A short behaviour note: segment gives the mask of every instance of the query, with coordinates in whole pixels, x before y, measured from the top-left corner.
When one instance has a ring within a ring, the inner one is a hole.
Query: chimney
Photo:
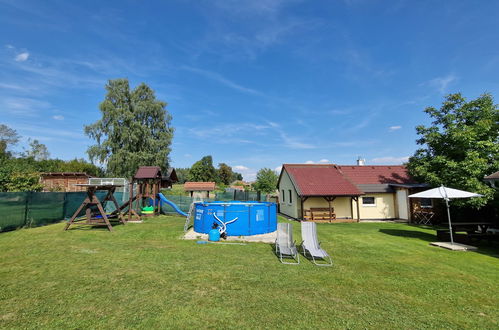
[[[364,166],[365,164],[365,159],[361,158],[361,156],[359,156],[357,160],[357,165],[360,166]]]

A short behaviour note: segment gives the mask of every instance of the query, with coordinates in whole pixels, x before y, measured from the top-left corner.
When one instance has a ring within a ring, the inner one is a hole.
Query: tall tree
[[[33,158],[37,161],[46,160],[48,159],[50,154],[49,155],[48,149],[46,146],[35,139],[33,140],[29,139],[29,145],[30,149],[26,151],[24,156]]]
[[[277,188],[278,176],[274,170],[267,168],[261,168],[257,173],[256,181],[253,185],[254,189],[258,191],[266,193],[270,193],[275,192]]]
[[[14,145],[19,141],[20,137],[15,130],[3,124],[0,124],[0,156],[10,156],[10,153],[8,152],[8,148]]]
[[[483,177],[499,170],[499,110],[490,94],[485,94],[472,101],[467,102],[461,93],[447,95],[440,109],[429,107],[424,110],[433,120],[432,125],[428,127],[422,125],[415,127],[420,138],[416,142],[421,146],[409,160],[408,167],[410,174],[417,179],[433,186],[438,186],[442,184],[455,188],[483,194],[484,198],[475,198],[461,201],[457,203],[478,208],[484,205],[493,198],[494,190],[483,182]]]
[[[218,180],[225,185],[230,185],[230,184],[233,180],[234,176],[234,172],[232,171],[232,167],[224,163],[220,163],[218,166],[217,172]]]
[[[85,134],[98,142],[87,150],[89,156],[92,161],[97,161],[106,166],[109,175],[121,177],[131,177],[139,166],[159,166],[165,172],[169,165],[169,156],[174,129],[170,126],[171,116],[165,108],[167,103],[156,99],[154,91],[144,83],[131,90],[127,79],[110,80],[106,86],[107,94],[100,106],[102,118],[96,122],[85,127]]]
[[[217,175],[216,170],[213,165],[212,156],[204,156],[202,159],[193,164],[189,172],[188,177],[189,181],[206,182],[210,182],[217,181]]]
[[[175,168],[178,180],[178,184],[182,184],[189,180],[188,179],[190,169],[188,168]]]

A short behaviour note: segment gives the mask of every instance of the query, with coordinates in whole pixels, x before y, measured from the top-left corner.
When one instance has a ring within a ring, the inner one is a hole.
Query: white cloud
[[[36,116],[40,115],[42,111],[51,107],[51,104],[48,102],[36,99],[28,98],[14,97],[12,98],[7,98],[0,100],[0,106],[5,110],[13,114],[20,116]]]
[[[237,165],[233,167],[234,170],[239,171],[244,171],[249,170],[249,168],[245,166],[241,165]]]
[[[192,67],[187,66],[183,66],[182,69],[195,73],[216,81],[226,86],[235,90],[249,94],[258,95],[263,95],[263,93],[253,89],[243,86],[228,79],[218,73],[210,71]]]
[[[275,172],[280,173],[282,169],[282,165],[279,166],[278,165],[275,169],[274,167],[274,171],[277,171]]]
[[[407,162],[409,158],[409,156],[397,157],[387,156],[385,157],[373,158],[371,161],[372,163],[377,164],[391,164],[395,165],[396,164],[401,164]]]
[[[64,116],[60,115],[55,115],[51,117],[54,119],[57,120],[64,120]]]
[[[325,164],[330,163],[330,160],[326,159],[322,159],[317,162],[316,162],[312,160],[308,160],[304,163],[307,164]]]
[[[288,136],[284,131],[280,130],[279,134],[284,143],[284,146],[293,149],[312,149],[316,148],[316,146],[308,143],[301,142],[294,138]]]
[[[13,46],[9,44],[8,44],[4,46],[8,49],[14,49],[14,46]]]
[[[398,130],[402,128],[402,126],[398,126],[398,125],[396,126],[391,126],[389,127],[389,131],[394,131]]]
[[[23,62],[27,60],[29,58],[30,54],[28,52],[24,52],[19,54],[15,57],[15,61],[19,62]]]
[[[452,83],[458,80],[458,77],[453,74],[449,74],[449,75],[441,77],[437,77],[427,82],[426,84],[436,89],[439,93],[443,94],[447,92],[447,87]]]

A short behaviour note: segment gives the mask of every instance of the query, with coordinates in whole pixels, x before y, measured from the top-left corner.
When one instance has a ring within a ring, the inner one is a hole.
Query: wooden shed
[[[83,172],[47,172],[45,173],[41,173],[40,178],[40,183],[44,185],[43,190],[45,192],[54,191],[73,192],[86,191],[86,187],[76,186],[76,184],[87,184],[89,179],[92,177]]]
[[[184,185],[184,191],[189,192],[191,197],[209,198],[210,196],[210,192],[215,190],[216,186],[216,182],[186,182]]]

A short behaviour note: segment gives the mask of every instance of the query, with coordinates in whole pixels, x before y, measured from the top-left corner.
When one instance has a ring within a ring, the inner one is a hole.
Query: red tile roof
[[[299,195],[304,196],[356,196],[365,193],[356,185],[387,184],[411,184],[416,182],[409,175],[405,166],[396,165],[358,166],[326,164],[284,164],[283,168],[289,175]]]
[[[40,175],[44,177],[55,176],[66,176],[81,177],[85,177],[90,178],[91,176],[84,172],[44,172],[40,174]]]
[[[354,184],[387,184],[391,183],[398,184],[403,184],[416,183],[409,175],[405,166],[401,165],[390,165],[388,166],[384,165],[370,166],[366,165],[362,166],[338,165],[337,168],[351,180]]]
[[[299,195],[304,196],[357,196],[363,194],[351,181],[340,172],[336,166],[331,164],[325,165],[290,164],[289,164],[284,164],[283,168],[289,175]]]
[[[491,180],[494,179],[499,179],[499,171],[497,172],[496,172],[490,175],[485,177],[485,179]]]
[[[187,191],[211,191],[215,190],[215,186],[216,186],[215,182],[186,182],[184,185],[184,190]]]

